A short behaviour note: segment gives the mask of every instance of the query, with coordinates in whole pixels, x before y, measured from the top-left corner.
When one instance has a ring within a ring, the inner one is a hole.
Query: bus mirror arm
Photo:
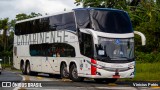
[[[146,45],[146,38],[143,33],[142,33],[138,31],[134,31],[134,33],[140,36],[141,36],[142,44],[143,46]]]
[[[98,44],[98,37],[96,33],[91,29],[86,28],[88,29],[80,29],[82,28],[78,29],[82,32],[87,33],[92,35],[93,37],[94,44]]]
[[[88,31],[91,35],[92,34],[94,42],[94,44],[98,44],[98,37],[96,33],[92,30],[91,29],[87,29],[87,33]]]

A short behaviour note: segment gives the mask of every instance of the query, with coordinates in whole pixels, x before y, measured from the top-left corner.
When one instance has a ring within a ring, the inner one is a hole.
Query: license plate
[[[113,75],[112,78],[120,78],[120,75]]]

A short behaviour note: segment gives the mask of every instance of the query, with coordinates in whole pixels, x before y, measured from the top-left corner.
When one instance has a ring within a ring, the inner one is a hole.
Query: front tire
[[[72,81],[79,82],[84,80],[84,78],[80,77],[78,77],[78,75],[77,68],[75,64],[73,64],[70,69],[70,71],[69,76]]]

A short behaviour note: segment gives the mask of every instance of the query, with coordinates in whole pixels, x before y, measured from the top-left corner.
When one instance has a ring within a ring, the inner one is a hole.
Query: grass
[[[158,63],[144,63],[136,62],[136,68],[135,77],[132,79],[120,79],[120,81],[124,81],[122,80],[127,81],[160,81],[160,62]]]
[[[11,67],[11,65],[7,64],[1,64],[3,68],[4,66],[6,68],[7,67]]]

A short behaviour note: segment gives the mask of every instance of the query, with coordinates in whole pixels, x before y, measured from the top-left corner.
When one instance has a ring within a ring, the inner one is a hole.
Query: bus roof
[[[94,10],[107,11],[120,11],[125,12],[125,11],[117,9],[109,8],[77,8],[72,10]]]
[[[17,20],[16,24],[19,23],[29,21],[38,19],[48,17],[55,15],[57,15],[71,12],[73,11],[71,10],[67,11],[65,11],[56,13],[49,15],[41,16],[27,19],[18,21]],[[125,11],[117,9],[109,8],[75,8],[77,9],[72,9],[76,11],[77,10],[95,10],[108,11],[121,11],[125,12]]]
[[[72,10],[68,11],[66,11],[55,13],[50,15],[40,16],[36,17],[23,20],[17,21],[15,22],[17,23],[15,24],[24,22],[34,20],[47,17],[51,17],[50,16],[62,14],[72,12]]]

